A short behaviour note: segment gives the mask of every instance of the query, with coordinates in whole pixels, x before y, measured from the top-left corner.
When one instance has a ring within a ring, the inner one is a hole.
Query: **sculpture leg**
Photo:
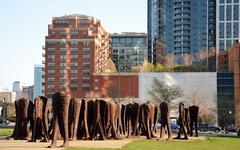
[[[195,136],[198,137],[198,128],[197,121],[194,121],[195,127]]]
[[[44,123],[42,119],[41,121],[43,134],[43,138],[45,138],[40,142],[48,142],[49,140],[48,133]]]
[[[90,138],[88,126],[87,121],[87,111],[88,110],[84,110],[84,116],[83,120],[85,132],[85,138],[88,139]],[[84,108],[86,109],[86,107]]]
[[[52,125],[53,129],[52,134],[52,141],[50,146],[49,147],[49,148],[53,148],[56,147],[57,141],[57,133],[58,129],[57,131],[58,125],[58,117],[57,116],[53,116],[52,121]]]
[[[167,126],[168,138],[169,140],[171,137],[171,127],[169,122],[168,121]]]
[[[194,121],[190,120],[190,135],[192,138],[193,134],[193,122]]]
[[[62,146],[61,144],[61,147],[65,147],[69,145],[69,141],[68,128],[68,108],[67,110],[68,104],[64,105],[64,107],[65,107],[63,111],[63,116],[61,117],[62,127],[60,127],[63,131],[62,130],[63,136],[63,138],[64,142]]]

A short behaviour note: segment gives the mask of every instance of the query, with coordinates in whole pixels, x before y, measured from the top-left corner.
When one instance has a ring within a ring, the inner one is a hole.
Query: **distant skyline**
[[[12,89],[12,83],[15,81],[20,81],[30,85],[33,84],[34,76],[34,64],[41,64],[43,59],[42,54],[45,51],[41,49],[44,44],[45,38],[47,34],[48,26],[51,22],[52,17],[62,16],[72,14],[83,14],[95,17],[95,18],[99,19],[105,28],[109,33],[132,32],[147,32],[147,0],[123,0],[119,1],[109,0],[103,0],[99,1],[95,0],[42,0],[38,1],[34,0],[1,0],[0,5],[0,17],[1,21],[0,28],[1,34],[0,38],[1,44],[0,50],[1,54],[0,65],[1,70],[0,79],[0,87]]]

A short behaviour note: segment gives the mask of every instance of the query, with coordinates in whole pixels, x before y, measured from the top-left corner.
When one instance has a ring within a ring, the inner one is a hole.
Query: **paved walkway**
[[[0,150],[43,150],[50,149],[46,147],[50,145],[50,143],[46,143],[36,142],[37,143],[28,142],[25,140],[8,140],[1,138],[0,139]],[[70,147],[76,147],[95,148],[120,148],[132,141],[133,139],[125,139],[123,140],[114,140],[96,141],[85,141],[81,140],[75,141],[70,141]],[[59,148],[53,148],[50,150],[61,150],[65,148],[63,148],[57,147]],[[57,146],[60,146],[62,143],[61,139],[57,142]]]

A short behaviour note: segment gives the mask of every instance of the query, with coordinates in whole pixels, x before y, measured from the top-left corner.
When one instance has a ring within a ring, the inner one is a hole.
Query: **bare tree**
[[[180,97],[182,97],[183,93],[182,89],[179,86],[175,85],[170,86],[163,82],[158,80],[157,78],[153,78],[153,81],[151,89],[147,89],[149,90],[147,91],[149,95],[152,99],[154,101],[157,103],[161,103],[161,102],[165,101],[169,103],[170,103],[174,100]]]
[[[188,66],[191,65],[192,65],[193,58],[191,54],[185,53],[184,53],[183,57],[184,65]]]
[[[184,96],[185,98],[185,103],[190,106],[191,105],[195,105],[199,107],[199,118],[200,122],[213,123],[216,121],[216,116],[215,116],[217,109],[216,111],[216,106],[214,106],[214,101],[210,102],[208,97],[206,96],[204,92],[202,92],[200,88],[196,88],[188,91],[188,93]]]
[[[169,68],[173,67],[175,58],[175,55],[173,54],[167,54],[164,59],[162,64],[164,64],[162,65]]]

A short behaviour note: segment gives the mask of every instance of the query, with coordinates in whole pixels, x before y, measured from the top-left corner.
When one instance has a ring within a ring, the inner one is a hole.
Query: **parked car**
[[[8,124],[10,123],[8,120],[4,119],[1,117],[0,118],[0,124],[5,124],[3,123]]]
[[[171,126],[171,130],[177,132],[179,131],[180,127],[179,125],[172,123],[169,125]],[[161,125],[162,124],[158,123],[157,122],[156,127],[159,131],[161,127]]]
[[[226,128],[226,132],[237,132],[237,128],[233,125],[231,125]]]
[[[199,131],[204,132],[211,131],[216,132],[220,132],[221,129],[218,127],[214,126],[210,124],[204,123],[200,124],[199,123],[198,129]]]
[[[171,130],[177,132],[179,131],[180,127],[179,125],[173,123],[169,124],[171,125]]]

